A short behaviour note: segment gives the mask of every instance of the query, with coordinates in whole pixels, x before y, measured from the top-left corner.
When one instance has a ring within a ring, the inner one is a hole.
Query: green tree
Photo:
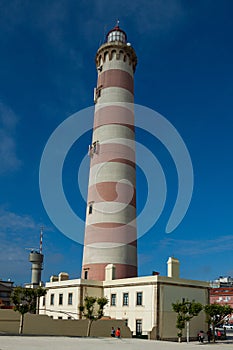
[[[181,302],[172,303],[173,312],[174,310],[177,314],[176,328],[180,331],[178,333],[178,338],[179,342],[181,342],[183,330],[186,324],[187,326],[187,342],[189,342],[189,323],[192,318],[198,315],[203,308],[202,304],[195,302],[195,300],[191,301],[187,300],[184,300]]]
[[[90,333],[92,322],[99,319],[103,317],[104,310],[104,306],[108,303],[108,299],[104,297],[98,297],[100,298],[90,296],[86,296],[84,299],[84,305],[79,305],[79,309],[83,316],[89,320],[88,325],[87,332],[87,336],[90,336]]]
[[[19,334],[23,334],[24,319],[24,315],[29,312],[31,313],[35,313],[36,311],[38,298],[45,295],[47,290],[43,289],[45,288],[39,287],[36,289],[28,288],[24,288],[19,286],[19,287],[14,288],[14,289],[11,295],[11,299],[14,305],[14,311],[17,311],[21,314],[20,319]]]
[[[223,322],[225,318],[233,312],[233,308],[232,308],[228,305],[222,305],[215,303],[213,304],[209,304],[204,306],[204,310],[206,314],[206,320],[208,324],[208,326],[212,325],[213,337],[213,342],[215,342],[215,327]]]

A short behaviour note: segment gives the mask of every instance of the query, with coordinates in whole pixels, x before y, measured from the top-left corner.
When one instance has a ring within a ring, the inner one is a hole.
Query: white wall
[[[47,293],[45,299],[45,306],[43,306],[43,297],[40,298],[40,314],[45,314],[54,318],[54,319],[58,319],[58,317],[62,317],[62,319],[67,319],[70,317],[73,319],[79,319],[79,307],[82,300],[86,295],[100,297],[103,295],[102,282],[77,279],[75,280],[71,280],[61,281],[46,283]],[[72,292],[72,305],[68,305],[68,294]],[[63,294],[63,301],[62,305],[59,305],[59,294]],[[51,294],[54,294],[54,305],[51,305]]]
[[[181,302],[183,299],[191,301],[195,300],[203,305],[208,304],[208,290],[205,288],[199,288],[195,286],[183,285],[178,285],[173,284],[169,285],[161,285],[160,290],[160,311],[161,309],[159,322],[160,326],[159,328],[160,330],[159,335],[161,339],[165,339],[174,337],[177,333],[176,325],[176,321],[177,315],[172,309],[172,303]],[[190,323],[190,337],[196,337],[198,332],[202,329],[203,331],[207,330],[207,325],[205,322],[205,316],[204,312],[200,312],[199,316],[193,318]],[[186,336],[186,330],[184,330],[184,336]]]
[[[142,334],[148,335],[148,331],[151,331],[155,322],[154,299],[155,299],[154,294],[155,285],[139,285],[131,286],[126,284],[126,285],[119,287],[116,286],[108,288],[104,288],[104,295],[108,298],[109,302],[105,309],[105,315],[112,318],[121,319],[128,319],[128,325],[133,333],[136,334],[136,320],[141,318],[142,322]],[[129,301],[128,306],[123,306],[123,293],[129,293]],[[142,305],[136,305],[137,292],[142,292]],[[116,306],[111,306],[111,294],[116,294]]]
[[[100,297],[104,296],[108,298],[109,302],[105,307],[104,315],[116,319],[127,319],[129,327],[135,336],[136,332],[136,319],[142,320],[142,334],[147,335],[153,328],[158,327],[160,338],[164,339],[176,338],[177,331],[175,326],[176,322],[176,315],[172,310],[172,304],[183,298],[196,301],[204,304],[208,304],[208,283],[200,281],[195,281],[158,276],[148,276],[144,277],[139,277],[107,281],[93,281],[81,279],[53,282],[45,284],[48,291],[46,297],[46,304],[44,308],[42,305],[42,297],[40,303],[40,314],[46,314],[56,319],[60,317],[66,320],[69,316],[77,319],[79,316],[78,308],[82,299],[87,295],[91,296]],[[191,336],[195,336],[198,330],[205,328],[205,319],[204,312],[190,324]],[[142,292],[142,305],[136,305],[136,300],[137,292]],[[128,305],[123,307],[123,293],[128,293]],[[116,294],[116,306],[111,306],[111,294]],[[68,305],[68,293],[73,293],[73,301],[72,305]],[[58,305],[59,295],[63,293],[63,305]],[[50,305],[50,295],[54,293],[54,305]],[[159,318],[157,321],[157,304],[159,304]],[[157,291],[159,288],[159,297],[157,300]]]
[[[64,285],[59,287],[58,284],[63,282],[55,282],[51,284],[57,284],[57,287],[53,286],[49,288],[45,297],[45,306],[43,306],[43,296],[40,300],[40,314],[45,314],[54,318],[55,320],[62,316],[62,319],[67,319],[70,317],[73,319],[78,319],[78,307],[80,303],[80,286],[77,285],[75,286]],[[72,305],[68,305],[68,294],[72,292]],[[63,294],[63,301],[62,305],[59,305],[59,294]],[[54,294],[54,305],[50,305],[51,298],[51,294]]]

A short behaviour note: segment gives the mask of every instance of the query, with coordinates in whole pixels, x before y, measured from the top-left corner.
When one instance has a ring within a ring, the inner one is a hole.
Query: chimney
[[[61,281],[69,280],[69,274],[65,272],[60,272],[58,276],[60,282]]]
[[[110,281],[115,279],[115,265],[111,264],[108,264],[105,268],[105,281]]]
[[[169,257],[169,258],[167,262],[167,275],[168,277],[178,279],[180,277],[179,264],[180,266],[179,260],[173,257]]]
[[[54,275],[53,274],[50,278],[50,283],[55,282],[59,281],[58,280],[58,276]]]

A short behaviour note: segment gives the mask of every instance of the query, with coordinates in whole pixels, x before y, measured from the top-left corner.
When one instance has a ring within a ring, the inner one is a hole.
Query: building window
[[[136,319],[136,336],[140,336],[142,333],[142,320],[140,319]]]
[[[51,294],[50,297],[50,305],[54,305],[54,294]]]
[[[111,294],[111,306],[116,306],[116,294]]]
[[[45,306],[45,295],[42,300],[43,300],[42,303],[43,306]]]
[[[128,293],[123,293],[123,306],[128,306],[129,298],[129,297]]]
[[[67,316],[69,317],[66,319],[71,320],[71,316]]]
[[[62,319],[62,316],[59,316],[58,319]]]
[[[84,279],[88,279],[88,270],[85,270],[84,273]]]
[[[63,303],[63,294],[59,294],[59,305],[62,305]]]
[[[128,326],[128,319],[123,320],[125,321],[125,326]]]
[[[142,292],[137,292],[136,299],[136,305],[142,305]]]
[[[72,303],[73,293],[68,293],[68,305],[72,305]]]

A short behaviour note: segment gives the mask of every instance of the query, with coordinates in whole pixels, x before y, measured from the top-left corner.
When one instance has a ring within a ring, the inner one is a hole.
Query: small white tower
[[[31,249],[31,251],[29,255],[29,260],[32,264],[32,266],[31,271],[32,269],[31,282],[30,287],[32,288],[36,288],[40,285],[41,281],[41,273],[43,269],[43,260],[44,256],[42,253],[42,244],[43,232],[43,228],[41,228],[40,237],[40,247],[39,251],[35,249]]]

